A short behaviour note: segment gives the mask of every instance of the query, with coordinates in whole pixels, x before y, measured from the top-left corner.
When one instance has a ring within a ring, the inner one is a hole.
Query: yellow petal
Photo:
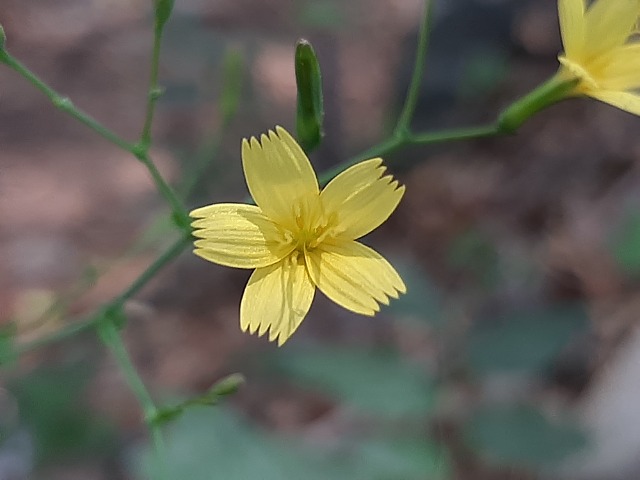
[[[604,102],[623,110],[636,115],[640,115],[640,95],[627,92],[615,91],[603,91],[590,92],[590,96]]]
[[[582,54],[582,48],[584,44],[585,26],[585,7],[584,0],[558,0],[559,20],[564,51],[566,56],[574,58],[579,58]]]
[[[386,221],[397,206],[401,199],[405,190],[404,186],[398,187],[398,182],[393,180],[392,175],[381,177],[385,170],[380,157],[356,164],[344,171],[334,178],[323,190],[320,195],[321,201],[327,213],[337,215],[337,228],[343,238],[356,239],[370,232]]]
[[[602,70],[603,77],[600,81],[601,87],[605,90],[631,90],[640,88],[640,44],[634,43],[619,48],[614,50],[605,58],[606,64]]]
[[[248,187],[252,197],[265,214],[277,222],[289,222],[293,215],[292,206],[301,198],[319,194],[319,189],[315,173],[306,155],[290,134],[280,127],[276,127],[276,132],[269,131],[269,135],[262,135],[259,143],[255,136],[249,141],[245,139],[242,144],[242,163]]]
[[[277,338],[279,347],[293,334],[309,311],[315,292],[315,287],[310,279],[303,261],[298,261],[293,257],[288,257],[276,264],[263,268],[257,269],[251,276],[244,292],[240,307],[241,329],[252,334],[256,333],[261,336],[269,331],[269,340],[274,342]]]
[[[294,247],[286,242],[280,230],[269,218],[265,216],[257,206],[240,204],[215,204],[194,210],[189,214],[197,219],[191,224],[194,229],[193,236],[200,238],[194,242],[196,248],[193,253],[203,258],[222,265],[240,268],[253,268],[262,267],[276,263],[290,253]]]
[[[585,55],[592,59],[609,50],[623,45],[633,30],[640,13],[640,0],[596,0],[586,12],[586,36]]]
[[[366,315],[374,315],[379,309],[379,303],[389,304],[389,297],[397,298],[399,293],[406,293],[406,286],[396,271],[383,257],[373,250],[355,241],[348,241],[333,245],[325,244],[307,253],[307,266],[312,280],[327,297],[345,308],[354,312]]]

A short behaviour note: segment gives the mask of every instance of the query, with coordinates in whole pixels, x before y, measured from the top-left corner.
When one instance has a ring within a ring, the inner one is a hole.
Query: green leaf
[[[626,216],[621,227],[614,236],[612,243],[612,252],[620,268],[626,273],[630,275],[636,275],[640,274],[640,212],[636,211],[631,211]]]
[[[323,349],[318,351],[296,352],[288,352],[287,356],[281,359],[281,368],[296,379],[304,386],[334,397],[352,407],[368,413],[388,417],[411,416],[423,416],[429,412],[433,398],[433,389],[426,372],[416,366],[401,359],[395,354],[360,351],[356,349]]]
[[[295,72],[297,88],[297,118],[296,125],[298,139],[303,149],[308,153],[315,149],[321,142],[323,134],[323,123],[324,117],[322,87],[320,67],[314,49],[308,41],[302,39],[297,42],[295,56]]]
[[[576,305],[564,305],[534,310],[524,310],[510,313],[490,321],[486,320],[477,322],[468,339],[468,358],[470,367],[478,373],[505,372],[534,372],[546,367],[552,362],[571,339],[585,332],[588,325],[588,317],[583,307]]]
[[[465,272],[469,274],[484,286],[489,288],[495,286],[499,279],[499,255],[493,243],[480,231],[472,229],[455,238],[450,247],[448,255],[449,264],[453,267],[461,272]]]
[[[214,409],[191,409],[165,429],[168,450],[169,478],[196,480],[245,480],[249,479],[270,480],[294,479],[317,480],[424,480],[444,480],[450,477],[450,457],[444,449],[419,436],[409,436],[402,434],[401,438],[385,438],[377,436],[370,438],[351,437],[343,438],[340,445],[334,439],[326,443],[317,440],[306,443],[300,436],[284,438],[251,425],[229,408],[221,407]],[[143,474],[150,470],[151,452],[146,448],[141,454],[138,467],[141,478],[149,478]]]
[[[379,438],[369,440],[361,444],[357,450],[357,466],[355,470],[360,473],[360,477],[354,475],[349,478],[360,478],[368,480],[389,480],[393,479],[414,480],[443,480],[451,478],[451,467],[450,456],[445,448],[424,438],[412,438],[390,439]]]
[[[334,0],[325,0],[321,1],[313,0],[307,0],[302,6],[299,17],[299,23],[308,28],[315,28],[335,31],[343,28],[347,26],[348,22],[341,3]]]
[[[230,410],[225,408],[207,409],[199,408],[188,411],[166,429],[166,441],[168,449],[167,461],[169,465],[168,478],[196,480],[245,480],[249,479],[276,480],[300,478],[315,480],[326,478],[320,473],[314,475],[309,463],[292,448],[285,449],[281,444],[248,424]],[[149,477],[143,474],[150,471],[150,451],[144,451],[139,466],[142,479]]]
[[[115,445],[115,433],[114,428],[90,411],[82,401],[84,389],[91,377],[91,373],[85,364],[77,364],[54,369],[43,369],[11,382],[9,388],[17,400],[21,418],[33,433],[36,443],[36,451],[40,461],[47,461],[61,457],[83,457],[89,454],[99,454],[112,449]]]
[[[498,464],[528,467],[535,467],[556,465],[570,455],[578,452],[586,446],[586,436],[577,426],[566,423],[552,423],[536,409],[526,406],[511,406],[507,407],[492,407],[477,411],[464,428],[464,434],[468,443],[490,461]]]
[[[6,365],[14,362],[17,358],[17,353],[15,349],[15,344],[16,326],[13,322],[0,328],[0,365]]]

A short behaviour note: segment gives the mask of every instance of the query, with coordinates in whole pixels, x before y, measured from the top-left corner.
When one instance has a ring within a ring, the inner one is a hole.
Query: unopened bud
[[[224,396],[236,393],[239,388],[245,383],[245,377],[239,373],[231,374],[217,382],[211,387],[210,392],[211,393],[217,396]]]
[[[3,27],[0,24],[0,50],[4,50],[6,39],[6,35]]]

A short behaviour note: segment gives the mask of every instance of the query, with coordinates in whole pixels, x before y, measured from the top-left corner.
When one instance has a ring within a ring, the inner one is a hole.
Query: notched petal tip
[[[258,140],[255,136],[252,136],[250,139],[250,148],[252,149],[256,149],[260,151],[262,150],[262,146]]]

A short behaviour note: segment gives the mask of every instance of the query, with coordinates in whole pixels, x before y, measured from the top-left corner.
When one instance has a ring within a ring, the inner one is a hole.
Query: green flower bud
[[[156,28],[163,28],[166,23],[170,17],[172,13],[175,1],[176,0],[155,0],[155,10]]]
[[[324,115],[323,106],[322,85],[320,67],[314,50],[308,41],[302,39],[297,42],[295,57],[295,71],[297,87],[297,120],[296,125],[298,139],[304,150],[308,153],[319,145],[323,135],[323,119]]]
[[[242,374],[238,373],[234,373],[227,376],[215,383],[211,388],[209,392],[217,397],[230,395],[236,393],[239,388],[245,383],[245,378]]]
[[[4,50],[5,46],[6,39],[6,35],[4,29],[0,23],[0,50]]]

